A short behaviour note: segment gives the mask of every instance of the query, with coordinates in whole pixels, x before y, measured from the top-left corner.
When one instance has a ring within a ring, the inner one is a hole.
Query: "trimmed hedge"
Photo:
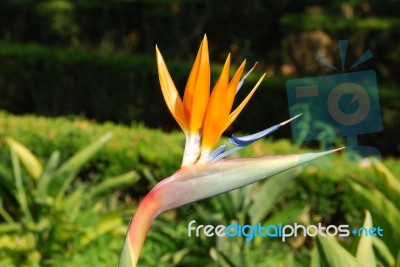
[[[160,89],[154,55],[134,55],[117,54],[107,55],[72,49],[47,48],[36,45],[15,45],[7,43],[0,43],[0,101],[0,108],[18,114],[35,113],[50,116],[68,115],[73,116],[80,114],[85,117],[99,121],[111,121],[129,124],[133,121],[141,122],[150,127],[159,127],[170,130],[177,129],[177,125],[173,120],[166,107]],[[287,105],[286,81],[294,78],[276,75],[272,77],[267,77],[242,113],[228,131],[230,133],[238,131],[247,132],[255,132],[285,120],[289,117]],[[400,142],[397,137],[400,133],[400,128],[396,127],[400,121],[399,109],[400,97],[393,86],[379,86],[379,91],[384,127],[384,131],[377,135],[361,137],[360,143],[376,147],[383,153],[400,154]],[[166,59],[172,76],[178,88],[183,91],[192,62],[172,62]],[[247,79],[243,89],[238,93],[237,102],[242,100],[262,74],[255,73]],[[290,127],[283,127],[274,137],[290,138]],[[212,68],[212,79],[216,80],[220,71],[220,65]]]
[[[81,50],[61,49],[49,49],[36,45],[15,45],[0,43],[0,58],[2,63],[0,67],[0,107],[18,114],[34,112],[40,114],[53,116],[60,115],[81,114],[101,121],[110,120],[128,123],[133,120],[142,120],[144,116],[150,121],[157,116],[152,111],[161,104],[161,98],[153,97],[158,95],[158,82],[156,78],[156,69],[153,58],[145,55],[141,56],[128,57],[124,55],[114,55],[110,56],[87,53]],[[146,117],[143,113],[146,105]]]
[[[0,108],[18,114],[35,113],[50,116],[81,114],[86,117],[100,121],[105,121],[109,120],[128,124],[132,121],[143,121],[147,126],[168,129],[177,127],[166,108],[160,89],[154,55],[130,55],[118,54],[108,55],[86,52],[81,50],[48,48],[33,44],[27,45],[19,45],[4,43],[0,43]],[[284,79],[278,78],[267,78],[244,113],[249,115],[239,119],[235,125],[236,129],[244,131],[252,131],[259,130],[270,124],[287,119],[286,98]],[[193,62],[186,62],[177,64],[166,59],[177,88],[183,90]],[[243,99],[246,92],[251,89],[261,74],[257,73],[249,78],[238,98]],[[220,66],[215,66],[212,71],[212,76],[215,81],[219,75]],[[258,120],[249,122],[249,116],[258,116]]]

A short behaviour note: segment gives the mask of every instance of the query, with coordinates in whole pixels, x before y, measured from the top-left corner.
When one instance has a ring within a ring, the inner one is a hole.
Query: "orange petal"
[[[157,46],[156,47],[156,52],[157,62],[159,77],[162,93],[168,108],[177,122],[184,131],[187,131],[187,123],[184,115],[183,104],[178,92],[172,79],[169,73],[165,63],[161,54]]]
[[[227,99],[226,99],[228,106],[228,113],[231,111],[239,83],[246,64],[246,60],[245,59],[239,67],[234,76],[229,84],[227,91]],[[223,129],[225,130],[228,126]]]
[[[233,122],[237,117],[240,113],[244,107],[248,102],[259,86],[264,78],[266,74],[263,74],[261,78],[259,79],[257,83],[252,90],[237,108],[230,114],[226,123],[225,126],[224,130],[226,130],[227,127],[229,127],[229,125],[233,123]]]
[[[183,106],[184,112],[188,126],[190,132],[198,132],[201,128],[209,97],[210,93],[210,67],[208,51],[208,44],[206,36],[205,36],[200,46],[197,56],[190,74],[188,80],[185,90],[184,95],[183,102]]]
[[[227,92],[229,80],[230,59],[230,55],[228,55],[222,71],[220,76],[213,90],[210,98],[208,102],[206,113],[204,119],[202,134],[202,148],[205,147],[211,149],[215,145],[222,133],[225,123],[230,111],[230,108],[227,102]]]

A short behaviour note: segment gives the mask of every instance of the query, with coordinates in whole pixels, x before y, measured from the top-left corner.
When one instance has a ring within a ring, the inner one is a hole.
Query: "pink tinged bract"
[[[253,158],[229,159],[183,167],[173,175],[157,184],[146,196],[140,204],[130,224],[121,257],[119,267],[129,267],[136,266],[138,258],[146,236],[151,224],[155,217],[164,212],[196,201],[223,193],[253,183],[281,172],[334,152],[342,148],[324,152],[260,157]]]

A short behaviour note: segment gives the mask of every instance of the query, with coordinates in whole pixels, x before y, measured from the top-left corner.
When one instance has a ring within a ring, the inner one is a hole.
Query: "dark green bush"
[[[166,107],[160,91],[154,55],[130,55],[118,54],[108,55],[86,52],[82,50],[46,48],[38,45],[16,45],[0,42],[0,108],[19,114],[34,113],[51,116],[80,114],[85,117],[101,121],[113,121],[128,124],[134,121],[144,122],[146,126],[173,129],[177,127]],[[286,81],[295,77],[275,75],[265,79],[251,101],[229,130],[229,134],[235,131],[255,132],[289,118],[285,85]],[[400,99],[393,86],[379,86],[381,107],[383,118],[384,130],[382,134],[364,138],[366,144],[377,147],[384,153],[400,153],[397,148],[399,130],[396,126],[400,120],[400,116],[396,112]],[[166,59],[172,76],[179,90],[183,91],[192,62],[177,63]],[[247,79],[243,89],[238,93],[237,102],[244,98],[260,76],[260,73],[255,73]],[[290,128],[286,127],[273,136],[290,138]],[[221,67],[217,65],[212,70],[212,78],[216,81]]]
[[[121,55],[107,56],[86,53],[80,50],[56,49],[49,49],[35,45],[13,45],[2,43],[0,47],[0,56],[1,60],[0,73],[0,107],[16,113],[28,113],[33,112],[46,115],[59,115],[80,114],[103,121],[110,120],[128,123],[132,120],[142,120],[146,116],[150,120],[155,119],[155,124],[163,118],[157,118],[156,106],[161,106],[161,97],[157,98],[159,90],[155,64],[153,57],[145,56],[127,56]]]
[[[34,113],[51,116],[77,114],[81,114],[89,118],[104,121],[108,120],[125,123],[133,121],[143,121],[147,126],[171,129],[175,124],[165,106],[160,89],[154,55],[140,55],[131,56],[122,54],[106,55],[85,52],[81,50],[67,49],[51,49],[36,45],[16,45],[4,43],[0,43],[0,104],[0,108],[19,114]],[[288,118],[287,111],[282,112],[282,107],[287,106],[283,78],[267,78],[260,88],[253,100],[244,118],[257,115],[263,119],[250,125],[246,119],[239,120],[235,127],[244,131],[260,130],[267,125]],[[174,80],[180,90],[183,90],[191,67],[191,63],[175,64],[166,59]],[[261,75],[255,73],[246,83],[243,90],[248,92]],[[213,71],[212,77],[215,81],[220,71],[218,66]],[[239,97],[243,99],[246,92],[242,92]]]

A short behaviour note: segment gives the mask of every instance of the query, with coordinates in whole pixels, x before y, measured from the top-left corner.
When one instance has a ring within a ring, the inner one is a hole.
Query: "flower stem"
[[[129,225],[123,248],[120,259],[119,267],[135,267],[137,263],[140,253],[148,232],[152,223],[154,219],[157,215],[158,207],[157,203],[154,198],[154,192],[150,192],[142,201],[139,205]]]
[[[186,141],[183,158],[182,165],[183,166],[190,165],[195,163],[199,155],[200,151],[200,134],[198,133],[188,133],[186,136]]]

